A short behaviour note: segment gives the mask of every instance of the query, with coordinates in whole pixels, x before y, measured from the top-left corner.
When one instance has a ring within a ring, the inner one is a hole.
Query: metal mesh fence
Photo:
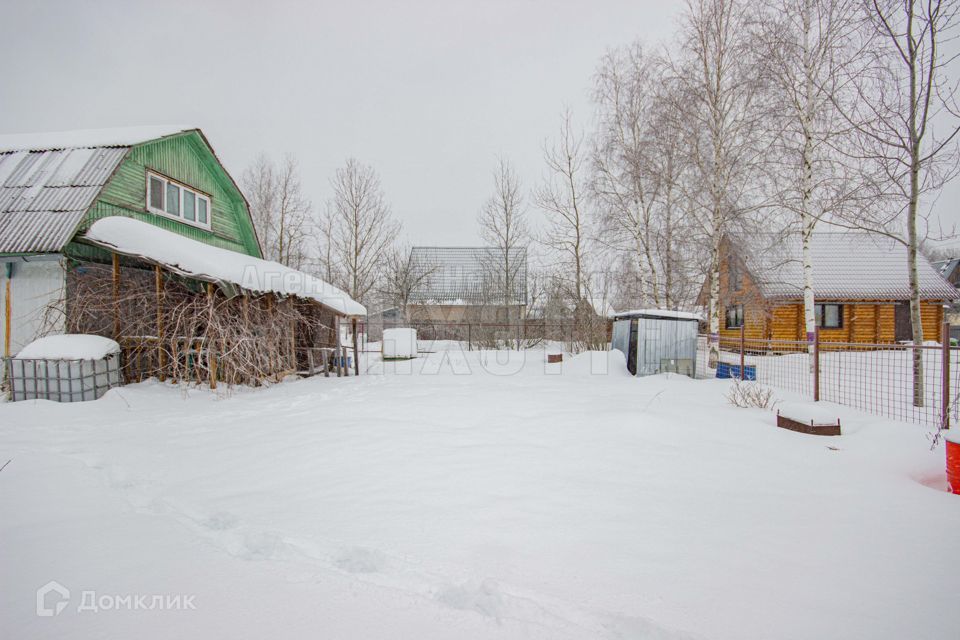
[[[519,323],[491,322],[450,322],[423,320],[403,322],[384,321],[379,323],[367,325],[369,340],[379,343],[384,329],[397,328],[414,328],[419,342],[437,342],[450,341],[459,343],[464,350],[495,348],[531,348],[552,342],[578,345],[585,349],[606,349],[610,339],[611,323],[604,319],[588,322],[557,322],[534,319]]]
[[[752,380],[797,393],[807,398],[833,402],[892,419],[934,426],[957,421],[960,395],[960,348],[947,344],[929,343],[923,345],[866,343],[788,341],[720,338],[716,367],[707,368],[711,360],[708,336],[698,337],[698,370],[716,376]]]

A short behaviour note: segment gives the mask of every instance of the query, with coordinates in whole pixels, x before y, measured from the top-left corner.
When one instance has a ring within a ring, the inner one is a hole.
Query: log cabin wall
[[[824,301],[825,304],[843,304],[843,327],[820,330],[821,342],[875,343],[895,343],[895,312],[896,302],[888,301],[865,301],[840,302]],[[805,333],[803,315],[803,305],[801,301],[771,304],[770,340],[801,341],[805,339]],[[943,320],[943,303],[938,301],[921,302],[921,315],[925,339],[939,340],[940,327]]]

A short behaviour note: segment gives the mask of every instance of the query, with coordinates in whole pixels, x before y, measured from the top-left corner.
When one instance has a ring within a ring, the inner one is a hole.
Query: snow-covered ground
[[[371,352],[362,359],[370,374],[356,378],[316,378],[224,395],[148,382],[111,391],[100,401],[67,405],[38,401],[0,404],[0,470],[0,638],[277,638],[804,638],[956,638],[960,632],[960,563],[953,558],[960,525],[960,497],[944,493],[944,448],[930,449],[927,430],[836,407],[846,435],[827,439],[776,429],[771,411],[735,409],[723,398],[730,381],[665,376],[637,379],[624,375],[620,355],[584,354],[559,365],[545,365],[543,353],[437,351],[412,361],[382,362]],[[58,616],[37,617],[36,589],[53,579],[70,590],[69,603]],[[139,608],[157,595],[192,606]],[[78,611],[87,591],[104,608]]]

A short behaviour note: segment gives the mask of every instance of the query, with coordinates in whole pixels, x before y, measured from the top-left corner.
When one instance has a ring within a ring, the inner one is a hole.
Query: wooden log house
[[[822,342],[842,343],[853,348],[858,344],[884,344],[910,340],[912,336],[909,309],[909,289],[906,247],[890,239],[861,232],[816,232],[813,237],[811,247],[817,322]],[[742,325],[746,340],[804,342],[807,338],[804,324],[802,267],[799,238],[755,237],[748,241],[728,235],[722,242],[720,269],[720,340],[728,343],[739,339]],[[939,340],[945,305],[960,297],[955,289],[921,256],[918,265],[921,289],[921,314],[925,339]],[[700,303],[707,306],[710,281],[701,290]]]

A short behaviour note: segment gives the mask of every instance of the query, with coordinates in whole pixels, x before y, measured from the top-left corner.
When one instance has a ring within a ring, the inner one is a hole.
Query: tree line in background
[[[932,0],[688,0],[678,31],[657,49],[635,43],[613,49],[600,59],[591,88],[596,111],[590,127],[579,128],[568,110],[562,114],[557,135],[543,147],[545,178],[528,191],[506,157],[497,159],[491,196],[480,208],[477,221],[482,238],[503,257],[497,281],[510,292],[514,250],[529,248],[539,258],[530,268],[527,314],[554,308],[559,314],[654,306],[684,310],[704,303],[711,335],[720,329],[719,274],[722,238],[733,234],[773,248],[786,239],[802,247],[805,327],[812,335],[815,325],[810,239],[817,227],[864,230],[894,239],[908,249],[914,341],[922,342],[917,261],[926,240],[944,235],[928,218],[931,201],[958,170],[956,82],[946,74],[955,59],[958,3]],[[287,157],[276,163],[261,156],[242,177],[266,257],[317,273],[367,305],[404,305],[423,276],[410,262],[408,248],[397,245],[400,223],[393,219],[375,169],[351,159],[330,179],[332,196],[319,213],[302,194],[295,160]],[[543,214],[543,224],[530,225],[531,210]]]

